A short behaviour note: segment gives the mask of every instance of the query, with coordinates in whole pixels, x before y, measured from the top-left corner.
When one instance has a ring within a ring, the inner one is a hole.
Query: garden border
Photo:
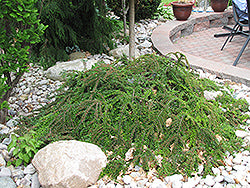
[[[216,27],[220,27],[224,25],[232,24],[234,23],[232,10],[228,10],[221,13],[210,12],[208,13],[195,13],[186,21],[176,21],[178,20],[167,21],[166,23],[159,26],[153,31],[151,38],[154,47],[161,55],[165,55],[171,52],[180,52],[185,54],[192,68],[198,68],[216,75],[222,78],[229,79],[236,82],[240,82],[250,87],[250,70],[241,68],[236,66],[229,65],[222,63],[209,60],[183,52],[172,43],[179,38],[185,36],[192,34],[193,32],[205,30],[209,28]]]

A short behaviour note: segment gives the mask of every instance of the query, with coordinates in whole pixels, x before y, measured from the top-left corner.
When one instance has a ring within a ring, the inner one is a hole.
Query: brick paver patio
[[[246,37],[240,36],[235,36],[233,40],[226,45],[223,51],[220,50],[223,44],[227,37],[223,37],[215,38],[213,34],[220,33],[224,33],[229,31],[222,29],[222,27],[218,27],[216,28],[212,28],[197,32],[192,33],[191,35],[180,38],[176,41],[174,41],[174,45],[179,48],[184,52],[210,60],[217,62],[226,63],[224,64],[232,65],[243,45],[246,40]],[[250,69],[250,43],[246,48],[241,57],[237,65],[237,67],[245,68]]]

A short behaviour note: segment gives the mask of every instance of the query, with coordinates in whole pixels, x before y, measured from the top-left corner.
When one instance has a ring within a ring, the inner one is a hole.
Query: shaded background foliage
[[[49,61],[67,60],[69,55],[65,52],[66,47],[72,47],[75,45],[79,46],[80,49],[84,51],[88,51],[92,54],[105,52],[109,49],[114,47],[113,39],[115,32],[119,31],[119,25],[116,20],[113,20],[107,17],[107,9],[104,0],[74,0],[70,1],[58,0],[40,0],[37,5],[40,10],[40,16],[42,23],[49,25],[45,33],[44,37],[44,41],[38,45],[34,48],[37,53],[44,57]]]
[[[157,10],[157,9],[161,2],[161,0],[135,0],[135,20],[138,21],[142,19],[152,18],[152,17]],[[123,18],[122,13],[122,0],[106,0],[108,7],[118,16],[122,18]],[[127,7],[129,1],[127,0],[126,1]]]

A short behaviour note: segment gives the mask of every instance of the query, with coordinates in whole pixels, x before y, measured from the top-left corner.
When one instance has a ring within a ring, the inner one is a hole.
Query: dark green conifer
[[[98,53],[105,52],[109,48],[113,48],[113,43],[112,41],[114,32],[117,27],[116,20],[112,20],[107,17],[107,10],[105,4],[103,0],[73,0],[69,1],[61,0],[40,0],[38,4],[40,11],[40,17],[43,23],[49,26],[45,34],[44,42],[39,44],[36,49],[40,53],[49,57],[56,60],[67,60],[67,55],[65,51],[66,47],[72,47],[76,45],[82,50],[91,52],[92,53]]]

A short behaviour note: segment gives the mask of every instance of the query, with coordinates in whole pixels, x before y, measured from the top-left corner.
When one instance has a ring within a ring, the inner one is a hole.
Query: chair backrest
[[[236,4],[232,1],[233,12],[233,16],[236,23],[237,23],[241,26],[246,27],[249,25],[247,24],[242,24],[244,23],[240,22],[240,19],[239,14],[240,10]]]

